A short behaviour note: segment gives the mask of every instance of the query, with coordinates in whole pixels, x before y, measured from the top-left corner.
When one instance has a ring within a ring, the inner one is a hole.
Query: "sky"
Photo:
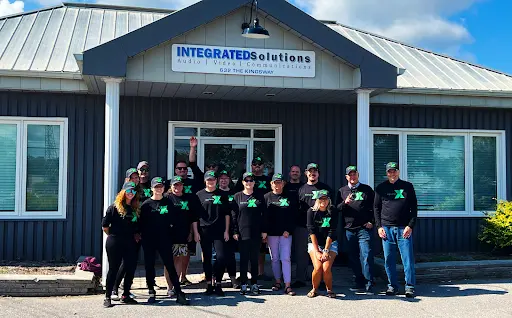
[[[450,56],[512,75],[512,58],[509,57],[512,50],[512,23],[508,22],[512,6],[512,0],[287,0],[319,20],[333,20],[346,25],[374,33],[425,49]],[[180,9],[199,0],[70,0],[70,2],[82,2],[162,8]],[[55,0],[0,0],[0,16],[26,11],[30,11],[62,3]]]

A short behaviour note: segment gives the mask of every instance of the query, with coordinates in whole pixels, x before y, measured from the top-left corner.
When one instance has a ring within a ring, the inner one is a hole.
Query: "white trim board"
[[[370,104],[386,104],[409,105],[447,106],[477,107],[490,108],[512,108],[512,93],[506,95],[499,92],[493,93],[483,92],[487,94],[476,95],[478,94],[470,94],[467,92],[457,94],[441,91],[431,90],[430,93],[424,92],[415,92],[415,93],[403,91],[384,93],[371,97]]]

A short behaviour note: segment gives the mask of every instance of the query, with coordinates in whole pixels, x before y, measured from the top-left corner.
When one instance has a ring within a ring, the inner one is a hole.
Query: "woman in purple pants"
[[[271,290],[276,291],[283,289],[282,282],[284,278],[284,293],[291,296],[296,295],[290,286],[291,280],[291,256],[292,234],[294,227],[294,222],[298,208],[297,204],[290,199],[287,194],[283,193],[285,183],[282,174],[274,174],[271,182],[272,192],[268,192],[264,197],[267,208],[264,217],[264,229],[267,233],[267,240],[269,247],[275,283]]]

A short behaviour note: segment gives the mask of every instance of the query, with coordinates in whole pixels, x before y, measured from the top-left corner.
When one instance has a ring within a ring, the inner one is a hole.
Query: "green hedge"
[[[502,201],[497,204],[496,212],[488,215],[485,219],[480,233],[479,234],[479,240],[488,244],[492,247],[494,251],[512,251],[512,202]]]

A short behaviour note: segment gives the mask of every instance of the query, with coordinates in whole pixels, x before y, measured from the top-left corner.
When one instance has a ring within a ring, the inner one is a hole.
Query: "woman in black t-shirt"
[[[332,204],[327,190],[319,190],[315,205],[307,210],[307,228],[309,233],[308,244],[308,251],[314,267],[312,275],[312,281],[313,289],[306,295],[310,298],[316,297],[319,285],[323,279],[327,289],[327,296],[334,299],[336,295],[332,290],[332,274],[331,269],[334,261],[338,253],[338,245],[336,232],[338,221],[338,210]]]
[[[133,304],[137,303],[134,299],[130,297],[130,290],[134,277],[136,266],[136,243],[140,240],[139,227],[139,202],[136,196],[136,184],[132,182],[127,182],[123,184],[122,190],[117,195],[115,201],[107,210],[102,220],[102,227],[104,232],[108,235],[105,246],[109,264],[109,268],[106,280],[106,293],[104,303],[104,307],[112,307],[111,297],[117,274],[122,261],[126,269],[126,274],[124,280],[124,289],[121,301],[124,303]]]

